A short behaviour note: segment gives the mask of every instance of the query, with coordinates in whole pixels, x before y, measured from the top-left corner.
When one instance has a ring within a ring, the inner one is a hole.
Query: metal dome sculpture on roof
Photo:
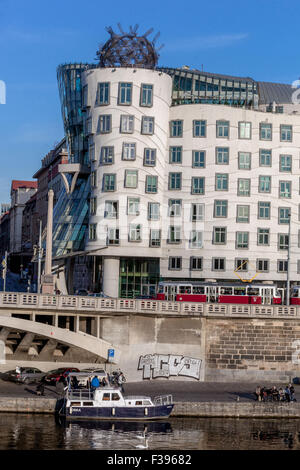
[[[162,44],[158,49],[155,48],[155,44],[160,34],[159,31],[151,41],[146,38],[153,32],[153,28],[149,29],[146,33],[140,36],[137,35],[138,25],[130,26],[130,31],[126,33],[123,30],[119,22],[118,26],[121,34],[118,34],[113,31],[112,27],[107,27],[106,29],[109,33],[111,37],[103,46],[100,46],[97,52],[100,67],[110,67],[119,66],[123,67],[130,66],[137,66],[149,68],[155,68],[158,62],[159,55],[158,52],[163,46]]]

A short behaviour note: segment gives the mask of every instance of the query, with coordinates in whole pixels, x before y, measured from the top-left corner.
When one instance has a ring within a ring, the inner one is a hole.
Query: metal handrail
[[[72,389],[66,391],[66,398],[68,399],[87,400],[93,400],[94,398],[94,391],[90,389]]]
[[[168,405],[173,404],[173,399],[172,395],[160,395],[162,396],[158,396],[153,399],[153,404],[156,405]]]

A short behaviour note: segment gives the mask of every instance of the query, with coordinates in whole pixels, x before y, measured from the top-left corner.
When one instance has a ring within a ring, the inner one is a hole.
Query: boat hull
[[[168,418],[170,415],[174,406],[173,403],[169,405],[165,405],[144,407],[145,406],[137,407],[127,407],[123,406],[115,407],[66,407],[65,414],[66,419],[93,419],[106,420],[104,419],[113,420],[143,420],[143,421]]]

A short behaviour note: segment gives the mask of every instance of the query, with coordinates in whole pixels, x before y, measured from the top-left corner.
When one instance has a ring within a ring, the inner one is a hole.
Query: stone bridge
[[[144,299],[120,299],[7,292],[0,292],[0,343],[5,345],[5,357],[6,363],[0,366],[1,371],[13,368],[15,364],[27,365],[31,364],[44,370],[52,368],[69,364],[103,364],[107,362],[109,348],[114,350],[113,367],[122,367],[133,380],[150,379],[160,377],[179,376],[202,380],[206,377],[215,381],[214,368],[218,369],[218,376],[228,377],[231,373],[228,369],[248,367],[240,357],[244,354],[234,355],[233,341],[240,332],[233,329],[244,324],[239,343],[249,334],[249,342],[260,328],[264,331],[265,325],[279,325],[278,334],[286,328],[285,337],[291,329],[287,325],[293,325],[294,340],[300,342],[300,306],[212,304],[162,301]],[[261,344],[250,346],[248,344],[243,347],[250,362],[264,356],[257,351],[257,356],[250,354],[251,350],[263,348]],[[224,336],[229,327],[233,337],[227,335],[228,349],[224,345]],[[224,349],[223,355],[217,354],[218,349]],[[274,364],[270,364],[270,369],[274,370]],[[251,364],[251,370],[257,366]],[[257,367],[262,369],[261,362]]]

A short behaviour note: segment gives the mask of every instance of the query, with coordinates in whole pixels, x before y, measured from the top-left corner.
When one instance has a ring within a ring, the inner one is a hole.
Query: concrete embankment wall
[[[233,418],[300,418],[300,403],[249,403],[235,402],[231,403],[221,402],[176,402],[171,417],[206,417],[210,418],[214,417]],[[0,412],[31,413],[54,414],[57,407],[57,399],[40,398],[0,397]]]

